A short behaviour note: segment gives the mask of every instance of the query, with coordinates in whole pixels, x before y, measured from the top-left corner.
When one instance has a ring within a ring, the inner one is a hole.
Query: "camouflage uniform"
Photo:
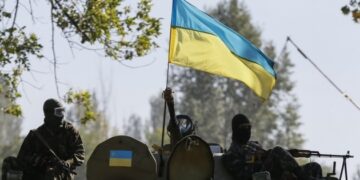
[[[225,167],[233,177],[237,180],[248,180],[252,178],[252,174],[262,171],[269,171],[273,180],[287,179],[291,179],[308,180],[322,177],[321,166],[316,163],[309,163],[301,167],[291,155],[289,152],[280,147],[276,147],[268,151],[263,150],[259,143],[253,141],[249,141],[246,145],[240,145],[236,143],[232,143],[230,148],[228,152],[224,154],[223,159],[223,163]]]
[[[267,155],[263,165],[263,169],[269,171],[271,175],[272,179],[282,179],[285,177],[281,177],[285,174],[302,175],[303,173],[301,168],[296,161],[291,155],[291,154],[280,147],[275,147],[269,151]],[[303,179],[303,175],[302,177],[298,177],[299,179]]]
[[[70,172],[74,172],[75,168],[83,164],[84,160],[84,150],[82,141],[78,131],[69,123],[65,121],[62,121],[60,126],[55,133],[47,127],[43,125],[36,129],[36,130],[44,139],[49,145],[58,157],[62,160],[68,165]],[[39,180],[46,179],[47,176],[49,176],[49,167],[57,167],[54,164],[55,159],[44,144],[39,139],[32,131],[25,138],[18,155],[18,160],[23,164],[24,174],[23,180],[31,179],[34,180]],[[72,179],[75,173],[70,173],[71,177],[65,177],[68,175],[64,175],[64,171],[53,172],[53,177],[55,176],[59,179]]]
[[[247,180],[251,179],[253,173],[261,171],[262,167],[262,163],[260,155],[261,154],[259,153],[264,151],[259,143],[254,141],[248,141],[247,143],[243,145],[236,143],[233,142],[230,147],[228,151],[223,155],[222,159],[224,167],[226,168],[233,177],[234,179],[239,180]]]
[[[315,162],[312,162],[308,163],[302,166],[302,168],[305,174],[309,175],[314,178],[319,179],[321,179],[323,177],[322,174],[322,169],[320,165],[321,164],[319,164]]]
[[[271,173],[272,179],[287,179],[284,175],[296,176],[298,180],[299,179],[302,180],[321,179],[322,177],[322,170],[321,166],[317,163],[313,162],[312,163],[308,163],[302,166],[299,166],[295,159],[292,156],[289,152],[280,147],[276,147],[269,151],[267,155],[265,162],[264,160],[264,165],[263,169],[268,171]]]

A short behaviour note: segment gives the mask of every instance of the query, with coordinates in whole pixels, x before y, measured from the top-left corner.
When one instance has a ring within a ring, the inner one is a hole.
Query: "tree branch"
[[[120,64],[128,68],[133,69],[137,69],[147,67],[152,65],[156,60],[154,57],[153,61],[150,62],[150,63],[142,65],[136,66],[131,66],[124,63],[122,62],[124,61],[118,61]]]
[[[35,23],[34,13],[33,12],[33,8],[31,0],[29,0],[30,13],[33,23]]]
[[[15,11],[13,20],[11,28],[14,28],[16,22],[17,16],[19,5],[19,0],[16,0]]]
[[[87,33],[84,33],[78,25],[78,24],[68,13],[63,11],[63,12],[66,17],[70,22],[77,30],[82,36],[82,42],[87,41],[85,40],[90,40],[90,38],[85,34]],[[64,9],[62,5],[58,0],[54,0],[54,1],[58,7],[62,10]],[[53,3],[53,0],[48,0],[50,1],[52,5],[52,9],[55,9],[55,7]]]
[[[51,39],[52,49],[53,59],[54,73],[55,85],[58,97],[59,98],[61,99],[59,89],[58,83],[57,70],[57,61],[55,47],[55,36],[54,23],[53,10],[54,8],[52,3],[51,6],[52,4],[51,15],[51,24],[52,40]]]

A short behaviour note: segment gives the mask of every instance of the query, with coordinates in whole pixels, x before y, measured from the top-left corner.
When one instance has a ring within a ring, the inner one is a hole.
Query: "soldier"
[[[262,166],[261,161],[262,158],[258,156],[266,151],[262,149],[260,144],[254,141],[249,141],[251,134],[251,126],[249,120],[243,114],[237,114],[232,120],[232,142],[230,147],[228,151],[222,156],[223,165],[236,180],[250,180],[253,173],[261,171]]]
[[[247,180],[252,179],[252,174],[263,171],[269,171],[272,179],[291,179],[296,177],[300,180],[306,180],[314,178],[321,178],[321,166],[315,163],[308,164],[303,167],[300,167],[290,153],[280,147],[276,147],[268,151],[264,150],[258,142],[253,141],[249,141],[251,134],[251,125],[248,119],[245,115],[239,114],[232,119],[232,143],[228,151],[223,156],[222,160],[224,166],[233,177],[237,180]]]
[[[175,110],[173,97],[171,88],[166,88],[164,92],[163,93],[164,98],[168,106],[169,113],[170,119],[167,129],[169,133],[170,137],[170,141],[171,149],[173,149],[178,141],[180,141],[182,137],[193,134],[195,131],[192,120],[189,116],[185,115],[175,115]]]
[[[70,123],[63,120],[64,116],[64,109],[60,102],[54,99],[47,99],[43,106],[44,116],[45,114],[44,124],[39,127],[35,130],[31,130],[24,140],[24,141],[18,154],[18,159],[23,165],[24,174],[23,179],[26,180],[41,180],[46,179],[69,180],[74,178],[75,173],[74,171],[76,167],[82,165],[84,161],[84,150],[82,141],[79,133]]]

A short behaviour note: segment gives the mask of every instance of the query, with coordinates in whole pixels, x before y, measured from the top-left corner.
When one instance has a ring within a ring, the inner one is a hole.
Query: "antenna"
[[[333,81],[320,69],[318,65],[305,54],[289,36],[288,35],[286,42],[290,42],[304,58],[310,62],[316,69],[316,70],[320,72],[320,73],[335,89],[343,96],[355,107],[360,111],[360,106],[347,94]]]

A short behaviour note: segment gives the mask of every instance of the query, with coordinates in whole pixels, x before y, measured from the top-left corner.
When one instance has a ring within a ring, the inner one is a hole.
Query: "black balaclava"
[[[250,122],[246,116],[242,114],[238,114],[234,116],[232,120],[232,132],[233,130],[232,139],[233,141],[240,144],[246,144],[249,140],[251,136],[251,127]]]
[[[56,131],[60,126],[62,124],[63,116],[56,116],[55,113],[55,108],[63,108],[62,104],[58,101],[54,99],[49,99],[44,102],[43,109],[45,117],[44,121],[45,125],[45,126],[54,131]]]

